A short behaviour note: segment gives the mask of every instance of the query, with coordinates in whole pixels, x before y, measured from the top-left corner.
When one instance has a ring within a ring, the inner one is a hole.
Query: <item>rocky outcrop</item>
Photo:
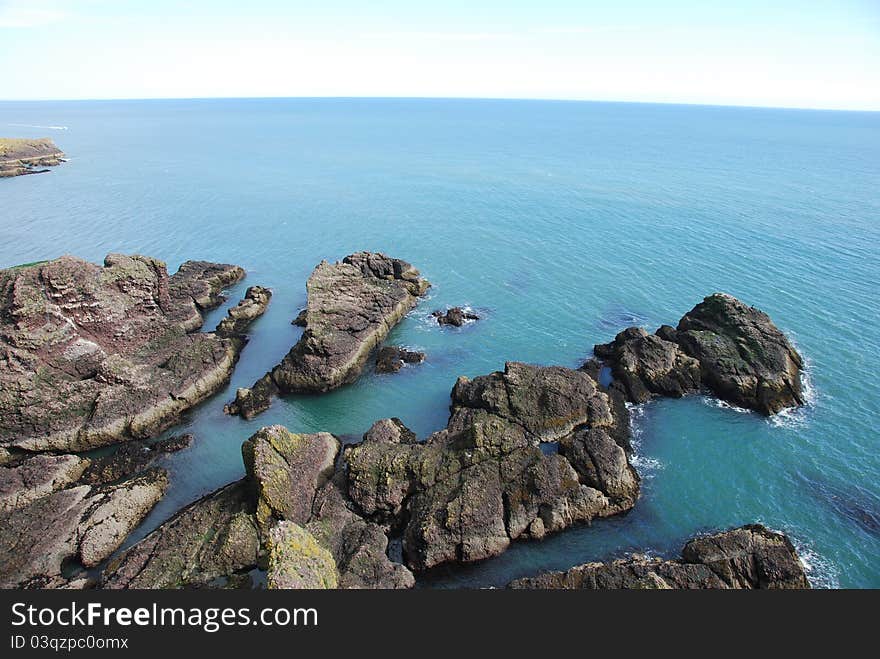
[[[239,581],[240,576],[268,562],[272,587],[291,587],[298,577],[309,583],[332,583],[331,572],[339,588],[408,588],[414,585],[413,575],[406,567],[389,559],[387,528],[361,517],[346,498],[345,472],[334,470],[339,448],[338,440],[329,434],[297,435],[280,426],[263,428],[243,444],[242,450],[248,477],[190,505],[109,564],[102,581],[107,588],[132,588],[223,587]],[[284,544],[293,538],[297,548]],[[310,538],[322,549],[314,550]]]
[[[311,517],[313,501],[316,493],[333,475],[339,447],[338,439],[328,433],[306,435],[292,433],[282,425],[262,428],[242,445],[242,453],[246,471],[257,491],[256,517],[260,527],[266,531],[273,519],[288,520],[304,526]]]
[[[701,370],[699,361],[685,354],[677,344],[649,334],[644,329],[632,327],[619,333],[612,343],[594,346],[595,355],[611,364],[612,376],[623,385],[630,402],[645,403],[654,395],[659,395],[677,398],[700,389],[701,383]]]
[[[393,346],[386,346],[381,348],[377,354],[376,363],[376,373],[396,373],[407,364],[418,364],[423,362],[426,356],[424,352],[415,351],[411,351],[404,348]]]
[[[477,314],[459,307],[452,307],[444,311],[440,310],[436,310],[431,314],[441,326],[446,325],[460,327],[467,322],[481,319]]]
[[[539,538],[577,523],[629,511],[639,493],[639,480],[623,448],[628,429],[624,406],[615,404],[588,373],[559,367],[542,367],[510,362],[503,371],[469,380],[460,377],[452,393],[452,413],[447,427],[421,442],[397,419],[378,421],[359,444],[346,448],[345,459],[348,464],[348,496],[367,517],[403,530],[403,550],[408,565],[419,571],[448,561],[471,562],[497,555],[518,538]],[[540,449],[541,442],[558,442],[558,454],[546,454]]]
[[[308,300],[304,318],[305,330],[300,339],[279,365],[255,383],[251,389],[239,388],[235,401],[226,406],[226,412],[250,418],[267,408],[276,393],[316,393],[325,392],[354,381],[361,373],[372,350],[384,340],[388,333],[415,305],[430,285],[410,263],[377,253],[361,252],[346,257],[335,265],[324,261],[314,270],[307,283]]]
[[[48,138],[33,139],[19,138],[0,138],[0,178],[27,174],[40,173],[48,171],[45,167],[57,165],[64,161],[64,153]]]
[[[268,562],[267,585],[269,589],[332,589],[337,587],[338,580],[335,562],[331,554],[319,544],[309,532],[292,522],[282,521],[275,525],[269,533],[268,546]]]
[[[662,325],[653,336],[638,328],[631,328],[619,333],[612,343],[594,346],[595,354],[609,365],[615,378],[621,383],[631,401],[641,403],[656,395],[679,397],[704,386],[721,399],[769,416],[785,408],[804,404],[800,376],[803,360],[785,336],[762,311],[748,306],[730,295],[717,293],[707,297],[683,317],[676,328]]]
[[[748,525],[729,531],[695,538],[685,545],[680,560],[667,560],[637,555],[608,563],[589,563],[575,567],[565,572],[556,572],[515,580],[508,587],[522,589],[802,589],[809,588],[803,565],[789,539],[783,534],[771,531],[760,525]]]
[[[228,585],[230,580],[257,567],[261,550],[259,533],[254,516],[254,506],[249,486],[245,481],[238,481],[189,505],[109,563],[103,574],[102,587],[110,589],[134,588],[141,589],[165,589],[191,587],[220,587]]]
[[[272,294],[269,289],[259,286],[254,286],[247,289],[245,296],[238,304],[228,310],[228,316],[219,323],[215,332],[219,337],[229,337],[242,336],[253,321],[263,315],[267,308]]]
[[[167,475],[162,470],[153,470],[113,486],[96,488],[84,485],[61,490],[0,514],[0,587],[59,587],[68,580],[61,573],[65,567],[78,564],[87,568],[97,566],[117,549],[124,539],[144,518],[163,495],[168,485]]]
[[[244,270],[235,266],[188,261],[170,278],[163,262],[147,257],[110,254],[102,267],[68,256],[40,264],[0,270],[0,409],[0,446],[5,452],[28,451],[76,452],[120,441],[153,436],[178,420],[181,414],[213,393],[229,379],[243,341],[192,331],[202,325],[201,311],[220,303],[222,288],[243,278]]]

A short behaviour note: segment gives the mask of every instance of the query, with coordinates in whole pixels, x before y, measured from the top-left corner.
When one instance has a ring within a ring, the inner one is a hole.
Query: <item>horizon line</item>
[[[533,101],[579,103],[606,103],[644,105],[660,105],[727,108],[840,112],[877,113],[880,109],[804,106],[734,104],[699,102],[598,99],[546,97],[490,96],[485,97],[475,96],[379,96],[357,95],[333,95],[321,96],[204,96],[182,97],[161,96],[149,97],[57,98],[0,98],[0,103],[52,103],[145,101],[260,100],[444,100],[475,101]]]

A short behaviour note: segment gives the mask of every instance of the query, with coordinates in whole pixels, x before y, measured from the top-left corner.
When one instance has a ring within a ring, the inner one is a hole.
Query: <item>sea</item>
[[[653,329],[676,321],[709,293],[725,291],[767,312],[804,355],[807,405],[768,419],[700,395],[633,406],[634,462],[643,480],[641,499],[629,514],[570,529],[541,541],[517,542],[502,556],[473,565],[440,567],[418,577],[419,587],[500,587],[514,578],[637,553],[674,557],[694,535],[757,521],[789,534],[803,559],[813,587],[880,588],[880,295],[880,113],[594,102],[343,98],[337,99],[233,99],[0,103],[0,136],[52,137],[70,159],[50,173],[0,180],[0,268],[72,254],[100,263],[108,252],[147,254],[164,260],[172,272],[188,258],[234,263],[247,268],[247,280],[228,291],[228,302],[206,316],[211,329],[251,284],[272,287],[270,310],[256,324],[229,386],[195,409],[169,433],[192,432],[193,446],[162,461],[172,476],[169,492],[125,545],[137,541],[184,505],[244,475],[240,444],[261,426],[280,423],[297,432],[330,431],[346,442],[357,441],[377,418],[399,417],[422,438],[445,426],[454,380],[501,370],[507,360],[578,367],[593,349],[631,324]],[[428,295],[393,331],[387,342],[426,351],[426,362],[386,376],[367,369],[356,383],[322,396],[286,396],[250,422],[223,414],[223,404],[279,362],[303,331],[290,323],[306,302],[305,282],[316,264],[362,250],[380,251],[413,263],[433,285]],[[482,319],[459,328],[441,328],[429,318],[432,310],[454,305],[471,307]]]

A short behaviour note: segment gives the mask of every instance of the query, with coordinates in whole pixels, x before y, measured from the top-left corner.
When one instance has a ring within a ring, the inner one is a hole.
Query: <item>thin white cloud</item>
[[[421,31],[397,31],[393,32],[373,32],[360,35],[362,39],[375,40],[408,40],[431,41],[491,41],[515,38],[520,35],[509,33],[475,32],[471,33],[465,32],[443,32]]]
[[[5,2],[0,2],[0,28],[28,28],[37,27],[61,21],[68,16],[68,12],[63,10],[54,3],[39,2],[35,0],[13,0]]]

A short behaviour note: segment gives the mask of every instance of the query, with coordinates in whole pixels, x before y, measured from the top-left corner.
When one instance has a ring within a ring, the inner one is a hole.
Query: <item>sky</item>
[[[320,0],[309,2],[298,0],[0,0],[0,99],[73,99],[320,96],[534,98],[880,110],[880,0],[670,0],[507,0],[503,2],[480,0]]]

